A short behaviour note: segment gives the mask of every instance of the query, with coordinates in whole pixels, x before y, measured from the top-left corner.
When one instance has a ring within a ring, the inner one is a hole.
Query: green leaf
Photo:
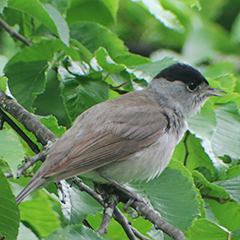
[[[0,77],[0,89],[5,92],[7,88],[7,78],[5,77]]]
[[[239,240],[240,238],[240,229],[233,231],[231,236],[231,240]]]
[[[198,7],[199,10],[201,10],[201,6],[199,1],[197,0],[178,0],[180,1],[191,7],[195,6]]]
[[[19,140],[19,138],[16,134],[12,129],[6,129],[0,131],[0,158],[4,158],[7,161],[14,176],[16,176],[17,166],[20,161],[24,160],[25,153],[24,152],[21,144]]]
[[[99,203],[88,194],[79,190],[75,187],[72,187],[65,181],[60,182],[62,183],[63,190],[66,195],[65,199],[66,203],[67,204],[62,204],[62,212],[64,217],[65,223],[65,224],[70,225],[79,224],[90,214],[95,214],[100,211],[101,211],[102,207]]]
[[[148,231],[148,235],[153,239],[163,240],[167,238],[164,238],[164,236],[163,232],[154,228],[153,227],[149,233]]]
[[[109,55],[107,51],[102,47],[100,47],[94,54],[96,58],[97,62],[103,69],[105,71],[109,74],[119,71],[121,71],[125,69],[125,66],[120,64],[118,64],[115,62],[113,60]]]
[[[19,234],[17,240],[37,240],[39,239],[30,229],[23,225],[23,223],[20,223]]]
[[[207,101],[201,109],[201,111],[196,115],[192,117],[187,120],[188,122],[189,130],[194,134],[196,134],[202,138],[211,138],[212,135],[215,127],[216,127],[217,123],[216,119],[216,115],[213,109],[213,104],[209,101]]]
[[[199,16],[198,15],[194,15],[194,17],[189,21],[192,21],[193,27],[188,31],[182,52],[183,54],[189,62],[198,64],[197,63],[205,61],[207,59],[212,59],[215,54],[215,52],[212,46],[214,40],[211,34],[211,30],[209,26],[210,23],[205,23],[204,25],[200,24],[195,24],[199,21],[201,21]],[[204,41],[207,37],[208,41]]]
[[[219,186],[224,188],[226,192],[228,192],[231,198],[234,199],[240,206],[240,172],[239,174],[231,177],[222,181],[217,181],[213,183],[218,186]]]
[[[49,15],[53,20],[57,28],[58,33],[60,38],[65,45],[69,46],[69,31],[68,26],[66,22],[59,12],[52,6],[49,4],[43,4],[44,9],[46,10]]]
[[[194,221],[192,226],[190,227],[185,235],[188,240],[225,240],[229,238],[230,232],[211,222],[205,219],[199,219]]]
[[[114,12],[110,12],[109,8],[105,5],[103,1],[99,0],[95,0],[94,3],[90,1],[77,1],[73,0],[75,1],[71,1],[71,7],[68,9],[67,14],[67,21],[70,25],[71,24],[81,21],[85,21],[98,23],[104,25],[104,26],[108,26],[115,23],[112,14]],[[117,0],[109,0],[109,2],[113,2]]]
[[[237,17],[236,17],[234,22],[232,26],[232,31],[231,35],[232,35],[231,37],[233,41],[239,43],[240,41],[240,34],[239,30],[240,26],[240,15],[239,13]]]
[[[108,9],[112,16],[115,21],[117,20],[117,12],[118,8],[119,0],[101,0]]]
[[[163,23],[166,27],[176,30],[181,31],[183,30],[183,26],[181,25],[179,20],[176,15],[172,12],[168,10],[164,9],[160,2],[156,0],[140,0],[136,1],[138,2],[145,6],[151,14],[155,16],[155,18]],[[135,0],[134,2],[136,2]]]
[[[229,178],[237,175],[240,174],[240,165],[239,165],[229,168],[225,176],[225,179],[228,179]]]
[[[130,76],[128,72],[124,70],[124,71],[113,73],[108,77],[113,81],[113,83],[117,85],[115,86],[119,86],[123,84],[122,88],[128,91],[132,91],[134,90],[132,84]],[[126,82],[128,84],[125,84]]]
[[[217,118],[217,126],[214,133],[211,142],[212,140],[212,147],[214,152],[217,156],[221,156],[228,155],[233,158],[240,158],[240,147],[239,149],[240,143],[240,117],[237,104],[233,103],[229,103],[215,110],[215,111]]]
[[[49,0],[44,2],[47,2],[53,6],[63,15],[65,14],[66,16],[67,10],[68,10],[70,6],[70,2],[67,0]]]
[[[216,171],[211,160],[207,154],[205,153],[204,149],[201,144],[202,140],[192,135],[189,135],[186,141],[188,153],[186,160],[185,158],[186,154],[180,154],[183,155],[179,157],[179,152],[174,152],[173,158],[181,161],[182,158],[184,158],[185,164],[187,168],[191,171],[195,169],[201,168],[203,167],[208,170],[211,175],[215,175]],[[183,147],[185,146],[181,146],[179,147]]]
[[[80,226],[74,225],[76,226],[67,226],[66,228],[58,230],[54,232],[48,236],[47,240],[60,240],[64,239],[69,240],[104,240],[104,238],[102,237],[93,230],[85,227],[84,226]]]
[[[16,201],[15,197],[12,192],[9,184],[0,167],[0,180],[1,184],[0,191],[0,238],[4,237],[4,236],[9,240],[14,240],[17,238],[20,219],[20,215],[18,207]]]
[[[128,72],[133,74],[139,79],[144,79],[148,81],[149,81],[157,75],[160,71],[169,66],[177,62],[171,58],[165,57],[165,58],[161,60],[156,62],[143,64],[135,66],[130,66],[127,70]]]
[[[1,77],[3,75],[3,71],[8,61],[8,58],[2,55],[0,55],[0,73]],[[9,45],[9,49],[5,49],[6,53],[4,54],[8,55],[9,53],[10,52],[11,52],[11,48]],[[8,42],[14,41],[8,36],[10,39],[10,41]],[[11,53],[9,54],[11,55]]]
[[[173,159],[171,159],[170,164],[169,162],[168,166],[170,169],[174,169],[180,171],[183,176],[187,177],[189,182],[191,182],[193,186],[194,186],[192,190],[194,190],[196,194],[196,199],[199,203],[199,209],[202,217],[205,217],[205,210],[203,205],[204,203],[199,190],[197,187],[195,187],[194,179],[191,172],[180,162]]]
[[[3,13],[4,7],[7,7],[8,4],[6,3],[9,1],[5,0],[2,0],[0,3],[0,13]]]
[[[142,195],[148,203],[149,203],[153,206],[155,210],[159,211],[163,218],[177,228],[183,231],[186,231],[188,227],[192,225],[193,219],[200,215],[199,206],[199,202],[196,196],[197,194],[193,184],[193,180],[189,177],[184,176],[179,170],[167,168],[163,171],[159,177],[153,180],[146,183],[143,182],[135,184],[131,184],[131,190],[133,190],[132,187],[134,187],[138,193]],[[191,174],[185,169],[188,173],[189,176]]]
[[[58,218],[58,216],[52,209],[52,204],[47,195],[43,190],[41,190],[37,192],[32,194],[33,195],[38,196],[36,197],[31,199],[31,201],[26,201],[28,200],[23,201],[19,206],[21,214],[21,221],[26,222],[28,223],[28,227],[35,230],[41,237],[45,237],[47,236],[53,231],[59,228],[60,228],[60,222]]]
[[[216,105],[221,105],[226,104],[230,102],[235,102],[239,107],[240,105],[240,94],[235,92],[230,93],[232,92],[228,93],[226,97],[218,98],[211,98],[210,101],[214,103]]]
[[[92,106],[96,104],[107,100],[108,98],[108,93],[109,85],[102,81],[92,81],[84,78],[79,81],[75,79],[64,79],[62,82],[62,95],[69,115],[72,120],[72,121],[79,115],[86,110]]]
[[[215,128],[214,115],[209,111],[205,111],[207,109],[203,108],[204,114],[201,118],[202,113],[198,115],[190,120],[190,130],[192,126],[195,133],[203,139],[202,145],[209,156],[213,162],[214,167],[217,169],[219,176],[223,176],[226,172],[228,167],[219,157],[220,156],[228,155],[229,156],[236,159],[240,158],[240,152],[239,148],[240,140],[240,116],[238,112],[238,106],[234,103],[229,103],[215,110],[216,118],[216,126]],[[195,126],[193,123],[195,119],[197,119]],[[203,124],[206,127],[202,127]]]
[[[143,57],[139,55],[133,54],[128,54],[124,55],[118,56],[113,60],[119,64],[123,64],[129,67],[132,66],[140,65],[148,63],[152,63],[150,59]]]
[[[226,75],[230,73],[234,72],[234,67],[235,69],[234,63],[227,60],[223,61],[217,62],[213,64],[208,66],[203,72],[203,73],[206,78],[211,78],[207,80],[211,83],[209,84],[212,85],[212,82],[216,82],[214,80],[218,78]],[[231,85],[229,83],[225,82],[224,84],[226,84]]]
[[[42,93],[44,89],[45,81],[45,70],[47,69],[48,65],[46,61],[37,61],[35,62],[18,62],[13,64],[7,68],[6,75],[9,80],[9,86],[10,90],[13,95],[23,107],[30,111],[37,94]]]
[[[199,172],[195,170],[192,173],[192,174],[194,178],[195,183],[198,188],[201,189],[201,194],[204,195],[221,199],[227,199],[230,197],[226,190],[222,187],[218,186],[213,183],[211,183]]]
[[[84,22],[79,22],[74,24],[70,27],[71,33],[71,37],[77,40],[93,53],[100,47],[104,47],[114,59],[116,57],[120,55],[123,55],[128,53],[126,48],[122,40],[121,40],[113,33],[108,29],[96,23]]]
[[[54,116],[50,115],[51,116],[42,117],[38,117],[38,118],[40,121],[42,123],[51,131],[58,137],[60,137],[65,133],[66,129],[67,128],[58,125],[58,121],[57,120]]]
[[[45,90],[43,93],[38,95],[33,104],[33,108],[35,109],[35,114],[44,116],[49,115],[54,115],[58,120],[59,124],[65,126],[69,126],[70,122],[67,116],[67,114],[63,101],[61,94],[60,81],[59,83],[58,77],[58,73],[50,67],[47,71],[46,78],[46,83]],[[55,129],[51,129],[52,131]],[[55,132],[54,133],[58,136]]]
[[[47,61],[52,61],[55,52],[56,52],[64,50],[65,54],[69,55],[74,60],[80,60],[79,54],[78,53],[75,48],[71,47],[69,47],[69,48],[65,45],[58,39],[56,40],[42,40],[42,41],[31,46],[23,49],[15,55],[14,55],[12,59],[11,58],[4,69],[6,73],[7,67],[15,63],[17,63],[21,61],[26,62],[32,62],[44,60]]]
[[[16,9],[22,11],[37,19],[38,20],[52,31],[59,36],[62,41],[67,45],[68,45],[68,37],[69,33],[68,28],[66,23],[59,13],[58,14],[57,10],[52,7],[46,7],[46,9],[42,6],[40,2],[36,0],[26,0],[23,2],[12,0],[8,0],[8,7]]]
[[[205,199],[205,200],[209,205],[214,214],[215,217],[218,223],[219,224],[227,229],[231,231],[236,230],[239,228],[240,216],[240,211],[239,204],[238,204],[234,201],[218,201],[210,199]]]
[[[43,7],[39,1],[35,0],[27,0],[23,2],[21,2],[13,0],[8,0],[8,6],[11,8],[18,9],[16,10],[22,11],[37,19],[48,28],[55,33],[57,33],[57,30],[54,22]]]
[[[69,54],[68,55],[72,57],[73,60],[81,60],[79,59],[86,61],[87,63],[91,63],[90,62],[92,58],[92,53],[86,48],[78,41],[76,39],[70,38],[70,43],[74,45],[74,48],[73,49],[77,48],[78,49],[78,53],[80,57],[80,59],[73,58],[73,56]]]
[[[73,74],[69,73],[64,67],[60,66],[59,68],[59,72],[61,76],[61,80],[62,96],[69,116],[72,121],[85,110],[96,104],[104,101],[108,99],[108,91],[109,87],[108,84],[100,79],[94,79],[90,76],[84,76],[84,74],[88,74],[89,69],[88,68],[89,66],[82,62],[68,62],[72,65],[68,67]],[[77,76],[72,75],[77,73]]]
[[[222,89],[226,91],[227,92],[231,92],[233,91],[236,84],[237,78],[233,75],[235,74],[231,74],[227,73],[227,74],[222,75],[215,78],[214,77],[214,81],[217,81],[221,88]]]

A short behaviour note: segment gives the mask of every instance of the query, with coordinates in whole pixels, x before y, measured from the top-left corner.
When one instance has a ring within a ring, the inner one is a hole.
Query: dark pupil
[[[190,83],[189,85],[189,89],[192,90],[193,90],[198,86],[194,83]]]

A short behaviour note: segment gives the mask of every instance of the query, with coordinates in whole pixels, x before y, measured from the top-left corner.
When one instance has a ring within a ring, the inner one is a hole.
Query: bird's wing
[[[59,180],[63,178],[67,178],[102,166],[110,162],[123,160],[150,145],[156,142],[159,137],[168,129],[168,117],[158,108],[150,108],[147,106],[145,107],[127,108],[108,123],[105,123],[106,126],[100,130],[94,129],[90,131],[84,136],[78,139],[67,155],[62,159],[58,159],[54,165],[46,171],[43,177],[60,176],[54,179]],[[72,141],[69,135],[69,139],[65,139],[65,141]]]

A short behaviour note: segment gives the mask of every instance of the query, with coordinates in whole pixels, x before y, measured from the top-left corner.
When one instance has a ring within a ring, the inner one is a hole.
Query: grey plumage
[[[163,71],[162,75],[171,75],[171,71],[178,70],[187,80],[178,79],[175,73],[170,82],[160,74],[152,81],[147,89],[140,91],[126,94],[118,98],[107,101],[94,106],[85,112],[76,119],[73,125],[54,145],[50,150],[48,157],[34,176],[28,185],[17,197],[18,204],[29,194],[35,190],[45,186],[52,181],[57,181],[74,176],[79,174],[86,177],[95,182],[106,183],[105,179],[101,177],[103,173],[120,183],[139,180],[149,180],[159,175],[169,163],[175,147],[182,138],[187,128],[187,123],[185,118],[196,113],[208,98],[211,95],[219,96],[216,89],[211,88],[205,78],[197,70],[185,65],[178,64],[169,68]],[[195,77],[191,82],[191,76]]]

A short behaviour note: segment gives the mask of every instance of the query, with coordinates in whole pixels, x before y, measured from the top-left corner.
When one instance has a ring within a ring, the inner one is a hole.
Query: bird
[[[188,128],[187,119],[197,113],[209,97],[213,96],[222,97],[225,91],[211,87],[206,79],[198,70],[187,64],[183,63],[176,63],[165,68],[149,83],[148,87],[142,90],[127,93],[117,98],[113,99],[94,105],[76,118],[72,126],[57,140],[49,151],[47,158],[40,167],[27,185],[17,197],[17,203],[20,204],[26,196],[34,191],[46,186],[50,183],[58,181],[79,175],[88,179],[96,183],[105,184],[112,184],[109,178],[120,184],[137,181],[148,181],[160,175],[169,163],[176,145],[180,142]]]

